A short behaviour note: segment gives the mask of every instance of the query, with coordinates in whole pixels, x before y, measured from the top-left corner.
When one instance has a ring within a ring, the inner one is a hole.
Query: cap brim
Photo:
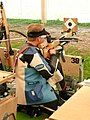
[[[38,37],[44,35],[49,35],[51,33],[47,32],[44,28],[42,31],[38,32],[29,32],[27,33],[28,37],[33,37],[31,38]]]

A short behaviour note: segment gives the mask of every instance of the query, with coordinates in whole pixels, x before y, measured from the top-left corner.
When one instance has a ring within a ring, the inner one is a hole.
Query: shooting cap
[[[28,38],[34,38],[44,35],[49,35],[49,33],[47,32],[42,24],[31,24],[28,26],[28,30],[27,34]]]

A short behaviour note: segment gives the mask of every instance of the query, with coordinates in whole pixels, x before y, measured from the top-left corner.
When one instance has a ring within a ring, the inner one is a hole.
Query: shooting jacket
[[[57,100],[56,96],[51,86],[47,83],[47,78],[48,80],[51,76],[52,77],[54,71],[53,67],[49,65],[49,64],[43,57],[38,49],[39,48],[37,48],[33,46],[29,46],[31,47],[27,47],[27,49],[26,49],[22,52],[20,53],[19,51],[19,55],[18,55],[16,64],[15,68],[16,76],[16,94],[18,98],[18,104],[26,105],[39,104],[50,102],[56,100]]]

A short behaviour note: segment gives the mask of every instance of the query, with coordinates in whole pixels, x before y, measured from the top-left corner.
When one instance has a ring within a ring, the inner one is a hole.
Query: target
[[[77,22],[78,24],[78,19],[76,18],[64,18],[64,24],[63,31],[71,30],[73,30],[71,31],[76,33],[78,31]]]

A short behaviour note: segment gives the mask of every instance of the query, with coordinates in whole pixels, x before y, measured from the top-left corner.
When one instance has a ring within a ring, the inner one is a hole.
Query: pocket
[[[42,90],[43,85],[40,84],[38,80],[37,82],[33,82],[29,83],[29,87],[32,88],[30,90],[26,91],[26,94],[30,100],[31,101],[33,102],[38,101],[43,99],[43,95]]]

